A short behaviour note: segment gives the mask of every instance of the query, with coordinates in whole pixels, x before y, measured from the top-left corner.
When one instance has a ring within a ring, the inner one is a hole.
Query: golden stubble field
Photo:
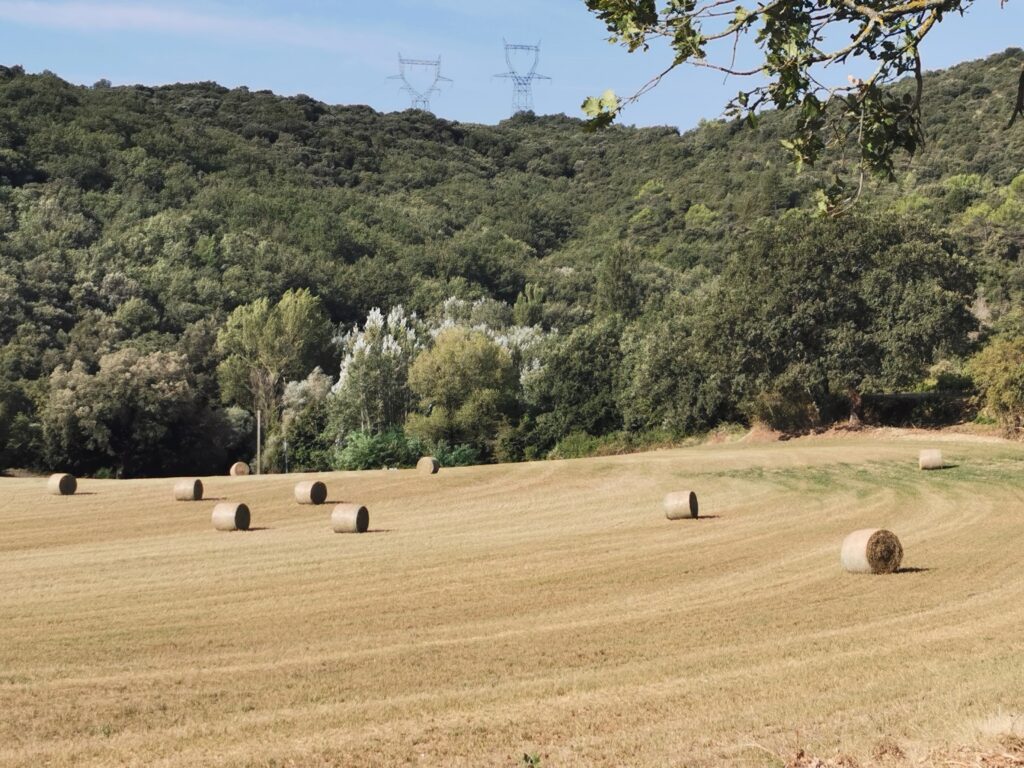
[[[213,502],[173,503],[170,480],[81,481],[75,497],[46,496],[44,479],[0,479],[0,766],[518,766],[534,755],[542,766],[660,766],[779,765],[798,750],[851,765],[940,764],[957,745],[985,747],[1024,727],[1024,451],[1013,443],[941,442],[951,469],[923,474],[915,466],[919,440],[856,437],[811,438],[776,444],[707,446],[612,458],[444,470],[434,478],[409,471],[326,474],[330,500],[360,501],[370,508],[370,534],[336,535],[329,530],[329,507],[299,507],[291,498],[297,475],[204,479],[207,497],[246,501],[253,509],[253,532],[217,533],[209,525]],[[837,562],[843,535],[867,526],[889,527],[903,539],[906,572],[887,577],[846,575]],[[707,519],[668,522],[659,507],[664,492],[695,488]]]

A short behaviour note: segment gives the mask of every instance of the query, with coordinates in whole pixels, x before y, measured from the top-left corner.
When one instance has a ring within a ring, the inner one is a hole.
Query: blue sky
[[[455,82],[432,100],[433,112],[450,119],[492,123],[509,116],[512,84],[492,76],[505,70],[502,41],[542,45],[539,71],[554,78],[535,85],[536,112],[578,115],[581,99],[610,87],[625,95],[640,86],[667,60],[663,53],[630,54],[606,42],[606,31],[579,0],[395,0],[373,3],[358,0],[220,1],[66,0],[0,0],[0,64],[20,64],[30,71],[48,69],[73,82],[90,84],[103,77],[117,84],[134,83],[155,84],[207,80],[288,94],[305,93],[329,103],[367,104],[384,112],[408,107],[408,98],[389,76],[397,73],[399,52],[409,58],[443,58],[442,73]],[[1024,44],[1024,1],[979,0],[965,18],[948,17],[925,43],[923,53],[926,68],[935,69]],[[725,103],[742,85],[711,72],[688,69],[678,71],[624,116],[626,124],[693,126],[702,118],[718,118]],[[853,67],[836,76],[864,73]]]

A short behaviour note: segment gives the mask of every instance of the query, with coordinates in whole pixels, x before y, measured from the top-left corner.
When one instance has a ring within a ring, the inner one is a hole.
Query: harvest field
[[[442,470],[437,476],[385,471],[326,475],[330,501],[360,501],[370,508],[370,534],[334,535],[329,526],[330,505],[300,508],[291,497],[297,475],[205,479],[207,502],[173,502],[170,480],[81,481],[76,497],[47,496],[44,479],[0,478],[0,766],[253,766],[782,765],[799,750],[847,765],[981,765],[976,750],[1013,756],[1024,742],[1024,450],[1016,444],[953,438],[940,443],[896,436],[807,438],[783,443],[712,445],[621,457]],[[904,572],[890,576],[848,575],[838,566],[841,539],[854,528],[891,528],[904,543]],[[209,523],[215,498],[248,502],[255,531],[218,534]],[[666,491],[696,489],[705,519],[667,521],[659,503]],[[916,469],[919,448],[940,446],[951,468],[927,473]]]

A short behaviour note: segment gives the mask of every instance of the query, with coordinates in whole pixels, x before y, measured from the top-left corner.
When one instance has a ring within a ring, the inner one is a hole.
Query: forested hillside
[[[0,71],[0,464],[121,475],[216,471],[252,452],[253,413],[260,409],[269,428],[265,469],[354,467],[404,463],[429,450],[449,463],[569,455],[673,440],[729,422],[763,420],[784,429],[809,429],[839,418],[872,418],[872,394],[939,391],[980,397],[988,415],[1014,430],[1020,422],[1024,221],[1024,126],[1005,131],[1024,52],[1015,50],[927,76],[924,107],[928,144],[892,181],[870,180],[854,212],[835,221],[817,215],[818,192],[835,167],[795,173],[778,147],[789,118],[768,114],[756,130],[716,120],[689,132],[619,127],[589,134],[575,118],[522,115],[496,126],[457,124],[415,110],[391,114],[203,83],[155,88],[70,85],[52,74],[28,75],[16,66]]]

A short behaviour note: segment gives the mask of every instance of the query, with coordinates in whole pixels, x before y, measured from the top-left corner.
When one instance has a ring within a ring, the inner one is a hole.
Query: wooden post
[[[256,475],[261,474],[261,411],[258,409],[256,414],[257,440]]]

